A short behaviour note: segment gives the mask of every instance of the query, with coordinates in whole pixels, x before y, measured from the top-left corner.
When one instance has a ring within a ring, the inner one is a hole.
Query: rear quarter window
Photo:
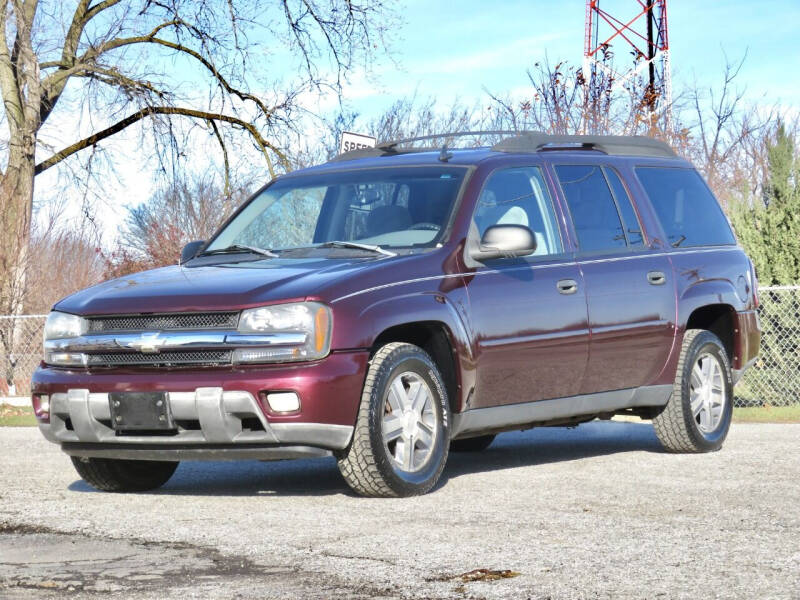
[[[675,247],[722,245],[732,245],[736,243],[732,230],[721,208],[698,172],[692,169],[657,167],[636,167],[636,173],[658,217],[671,245]]]

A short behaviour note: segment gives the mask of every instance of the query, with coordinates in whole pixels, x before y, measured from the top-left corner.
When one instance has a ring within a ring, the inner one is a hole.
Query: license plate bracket
[[[108,395],[112,426],[117,431],[155,431],[174,430],[175,426],[171,411],[167,392],[113,392]]]

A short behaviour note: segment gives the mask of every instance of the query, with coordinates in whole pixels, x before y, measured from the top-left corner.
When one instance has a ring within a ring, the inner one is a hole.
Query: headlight
[[[79,337],[86,332],[86,320],[78,316],[54,311],[48,315],[44,328],[44,339],[48,340],[72,338]]]
[[[263,335],[269,339],[269,347],[242,348],[235,351],[234,358],[235,362],[269,362],[318,359],[327,355],[330,349],[332,324],[331,310],[326,305],[315,302],[302,302],[255,308],[243,311],[240,317],[238,331],[243,334],[252,334]]]

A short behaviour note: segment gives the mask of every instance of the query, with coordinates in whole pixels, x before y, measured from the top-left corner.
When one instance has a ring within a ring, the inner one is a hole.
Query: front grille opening
[[[254,417],[250,417],[241,419],[243,431],[260,432],[265,431],[264,427],[259,418]]]
[[[65,429],[69,431],[74,431],[73,424],[72,426],[71,418],[67,417],[64,421],[65,425]]]
[[[232,350],[215,350],[213,351],[194,351],[190,352],[178,351],[170,351],[153,354],[147,354],[135,352],[93,354],[88,356],[88,363],[89,367],[127,366],[131,365],[136,366],[146,365],[151,366],[177,366],[184,365],[207,366],[215,366],[231,364]]]
[[[167,430],[157,430],[135,429],[133,430],[120,430],[116,431],[116,436],[120,437],[133,436],[157,436],[161,437],[174,436],[178,434],[177,429]]]
[[[197,431],[201,430],[200,420],[175,420],[175,423],[178,428],[185,431]]]
[[[132,315],[97,316],[88,318],[88,329],[89,333],[115,332],[120,331],[177,330],[213,329],[235,329],[238,323],[238,312],[219,312],[215,313],[196,313]]]

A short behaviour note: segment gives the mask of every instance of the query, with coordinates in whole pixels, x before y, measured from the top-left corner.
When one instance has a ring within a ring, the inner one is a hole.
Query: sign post
[[[342,134],[340,145],[340,153],[366,148],[374,148],[377,143],[377,139],[375,137],[344,131]]]

